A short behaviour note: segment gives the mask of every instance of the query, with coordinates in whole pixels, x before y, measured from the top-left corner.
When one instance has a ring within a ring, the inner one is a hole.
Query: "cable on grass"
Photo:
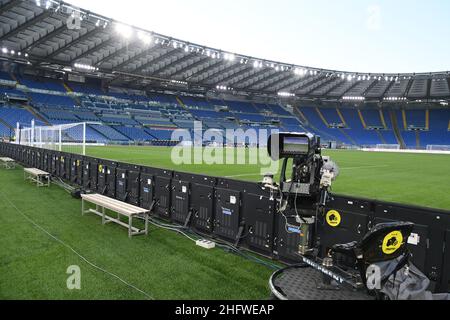
[[[92,267],[118,280],[130,288],[140,293],[150,300],[155,300],[151,295],[132,284],[123,279],[117,275],[106,270],[98,266],[89,260],[63,241],[52,234],[34,221],[25,214],[7,198],[1,190],[0,194],[8,204],[12,207],[30,223],[38,229],[71,251],[86,263]]]

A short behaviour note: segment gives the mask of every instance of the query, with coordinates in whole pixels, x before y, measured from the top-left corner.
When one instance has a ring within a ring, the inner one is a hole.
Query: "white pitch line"
[[[237,175],[227,176],[224,178],[233,178],[240,177],[255,176],[261,176],[259,175],[263,176],[259,173],[256,173],[252,174],[243,174]]]
[[[378,166],[367,166],[351,167],[346,167],[340,168],[340,170],[344,170],[345,169],[349,170],[358,169],[365,169],[378,168],[382,168],[389,167],[389,165],[380,165]]]
[[[366,166],[352,167],[348,167],[340,168],[340,170],[347,170],[364,169],[381,168],[385,168],[390,166],[388,165],[381,165],[377,166]],[[259,173],[254,173],[252,174],[243,174],[227,176],[224,178],[236,178],[240,177],[259,176],[263,176]]]

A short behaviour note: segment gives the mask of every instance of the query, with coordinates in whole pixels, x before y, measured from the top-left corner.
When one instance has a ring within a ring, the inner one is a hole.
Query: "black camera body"
[[[268,143],[268,152],[272,159],[276,161],[281,159],[292,158],[308,158],[315,154],[320,154],[321,152],[320,137],[309,133],[277,133],[270,135]]]
[[[338,169],[336,165],[326,157],[322,157],[320,139],[320,137],[310,133],[278,133],[273,135],[269,138],[268,145],[268,150],[269,154],[274,161],[283,160],[280,178],[279,187],[280,196],[278,212],[283,216],[286,223],[286,227],[294,225],[301,227],[302,231],[299,247],[299,253],[303,255],[311,252],[315,242],[314,234],[319,216],[319,211],[324,208],[329,198],[328,191],[331,185],[331,181],[338,175]],[[287,179],[288,166],[292,160],[292,171]]]
[[[269,138],[268,145],[268,150],[269,154],[274,161],[283,159],[283,165],[281,175],[280,187],[283,194],[293,195],[304,198],[315,198],[320,192],[321,171],[323,163],[321,152],[320,137],[314,135],[310,133],[278,133],[273,135]],[[292,167],[292,174],[289,180],[286,177],[287,166],[289,158],[293,160]]]

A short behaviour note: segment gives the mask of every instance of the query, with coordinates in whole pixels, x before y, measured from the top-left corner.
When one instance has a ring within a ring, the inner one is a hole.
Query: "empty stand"
[[[373,103],[366,103],[362,106],[343,105],[333,102],[303,104],[294,108],[294,115],[277,102],[213,99],[185,94],[181,96],[158,93],[148,93],[122,88],[100,88],[99,82],[75,83],[71,82],[66,84],[60,80],[25,76],[18,78],[22,85],[16,88],[11,74],[1,73],[0,79],[4,79],[8,85],[0,85],[0,97],[5,105],[0,108],[0,135],[9,137],[17,122],[28,127],[33,119],[37,125],[54,125],[81,122],[96,122],[88,125],[88,140],[94,142],[118,142],[141,141],[145,142],[170,141],[174,130],[180,128],[188,130],[192,134],[195,121],[202,121],[203,130],[215,129],[221,132],[226,129],[277,129],[287,131],[312,131],[321,136],[323,141],[334,141],[349,145],[398,144],[404,141],[407,147],[425,147],[429,144],[448,144],[449,114],[442,110],[425,106],[409,107],[393,106],[392,110]],[[428,91],[428,78],[402,79],[398,81],[347,79],[336,77],[322,78],[318,76],[311,76],[291,83],[280,89],[291,89],[299,93],[340,97],[344,95],[379,98],[383,96],[398,97]],[[433,79],[430,83],[430,94],[439,97],[448,94],[449,88],[447,79]],[[24,100],[8,100],[8,96],[22,96]],[[29,89],[23,91],[23,85]]]
[[[366,97],[371,98],[382,98],[387,90],[389,89],[393,81],[379,80],[377,80],[373,85],[366,93]]]
[[[450,96],[450,90],[448,81],[444,78],[440,79],[432,79],[431,84],[430,92],[430,96],[435,98],[446,97]]]
[[[386,96],[389,97],[401,97],[405,96],[407,90],[409,85],[410,81],[409,79],[401,79],[397,81],[393,83],[393,84],[387,92]]]
[[[417,78],[413,80],[412,84],[407,96],[410,98],[418,98],[423,97],[427,95],[428,87],[429,80],[426,78]]]

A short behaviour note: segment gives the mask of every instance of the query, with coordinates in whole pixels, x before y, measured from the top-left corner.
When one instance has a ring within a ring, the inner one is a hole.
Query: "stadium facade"
[[[425,149],[431,145],[450,146],[450,77],[449,72],[396,74],[373,74],[320,69],[281,63],[219,50],[132,27],[58,1],[44,1],[2,0],[0,8],[0,96],[0,136],[13,137],[17,123],[28,127],[32,120],[41,125],[55,125],[88,121],[98,123],[87,126],[87,137],[90,142],[111,143],[145,142],[155,144],[164,144],[171,140],[172,132],[178,128],[193,130],[194,121],[202,121],[205,129],[265,128],[286,131],[310,131],[320,135],[324,141],[347,147],[359,146],[396,145],[410,149]]]

